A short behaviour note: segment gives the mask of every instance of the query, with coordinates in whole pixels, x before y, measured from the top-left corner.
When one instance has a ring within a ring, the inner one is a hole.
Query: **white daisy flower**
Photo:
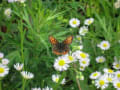
[[[9,73],[9,68],[7,66],[0,64],[0,77],[3,77]]]
[[[4,56],[4,54],[0,52],[0,61]]]
[[[108,82],[104,76],[101,76],[99,79],[95,80],[95,85],[97,88],[106,89],[104,88],[108,87]]]
[[[103,71],[108,74],[114,74],[114,71],[112,69],[104,68]]]
[[[7,16],[9,19],[10,17],[12,12],[11,8],[7,8],[7,10],[6,8],[4,12],[5,16]]]
[[[22,71],[21,74],[23,77],[23,78],[27,79],[31,79],[34,78],[34,74],[30,72],[24,71]]]
[[[118,90],[120,90],[120,80],[115,80],[114,82],[113,80],[113,84],[114,88],[116,88]]]
[[[117,71],[113,74],[115,74],[115,78],[116,80],[120,80],[120,71]]]
[[[85,67],[81,66],[80,66],[79,70],[82,71],[86,70],[85,69]]]
[[[101,43],[97,45],[97,46],[103,50],[108,50],[110,48],[110,44],[109,41],[102,41]]]
[[[117,61],[113,62],[113,68],[116,69],[120,69],[120,61]]]
[[[115,77],[114,74],[109,74],[105,73],[103,76],[107,81],[108,82],[112,83]]]
[[[97,63],[101,63],[105,62],[106,58],[105,60],[105,57],[101,56],[97,56],[99,57],[96,57],[96,61]]]
[[[27,0],[17,0],[18,2],[23,3]]]
[[[54,75],[56,74],[52,75],[52,78],[53,82],[58,83],[60,78],[60,75],[56,75],[58,74]],[[61,84],[65,84],[65,77],[61,82]]]
[[[71,63],[76,61],[75,57],[72,55],[67,55],[69,54],[66,55],[67,63]]]
[[[96,72],[91,73],[90,78],[91,79],[97,79],[101,76],[101,72],[96,71]]]
[[[78,59],[84,59],[89,58],[89,55],[86,53],[79,50],[77,50],[74,54]],[[75,55],[75,54],[76,54],[77,55]]]
[[[76,39],[81,43],[82,43],[82,37],[80,35],[76,35]]]
[[[9,60],[5,58],[2,59],[2,64],[7,65],[9,62]]]
[[[79,34],[83,36],[87,34],[85,33],[88,33],[88,27],[86,26],[84,26],[80,28],[79,33]]]
[[[84,23],[86,25],[91,25],[94,21],[94,19],[93,18],[89,18],[85,20]]]
[[[43,90],[40,88],[33,88],[30,90]]]
[[[120,8],[120,0],[117,0],[114,4],[114,6],[116,9]]]
[[[48,87],[46,87],[41,90],[53,90],[53,89],[47,86]]]
[[[67,58],[64,56],[60,56],[62,57],[58,57],[55,61],[54,64],[54,68],[59,71],[62,71],[67,70],[68,66],[69,67]]]
[[[74,28],[79,26],[80,24],[80,20],[79,20],[76,18],[72,18],[71,20],[70,18],[69,25]]]
[[[115,69],[120,69],[120,60],[117,59],[115,55],[113,65],[114,70]]]
[[[79,60],[80,64],[80,66],[87,67],[89,65],[90,61],[90,59],[86,58],[87,59],[83,59]]]
[[[19,63],[16,63],[15,65],[14,63],[14,67],[17,71],[21,71],[24,65]]]
[[[12,3],[18,1],[16,0],[8,0],[8,3]]]

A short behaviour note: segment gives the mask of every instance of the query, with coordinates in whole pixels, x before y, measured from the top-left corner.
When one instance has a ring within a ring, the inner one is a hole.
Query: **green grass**
[[[76,42],[76,35],[78,35],[79,28],[71,28],[69,25],[69,20],[74,17],[79,19],[81,22],[80,26],[83,26],[84,20],[90,17],[93,17],[95,21],[89,28],[89,32],[82,38],[83,42],[83,47],[84,45],[83,51],[89,54],[91,59],[90,66],[85,69],[82,73],[85,78],[83,81],[80,81],[81,90],[97,90],[93,83],[92,85],[92,80],[90,80],[89,75],[96,70],[101,71],[106,67],[111,69],[113,61],[114,56],[120,57],[120,48],[118,42],[120,39],[120,18],[119,14],[120,9],[115,9],[113,5],[114,5],[115,0],[42,0],[26,0],[25,4],[15,3],[8,3],[4,0],[0,4],[0,27],[5,26],[8,30],[4,32],[0,28],[0,37],[3,37],[0,40],[0,52],[4,53],[6,58],[10,60],[9,66],[10,70],[8,75],[2,80],[2,84],[3,90],[22,90],[23,82],[22,83],[23,78],[21,77],[20,72],[16,71],[13,67],[14,64],[18,62],[24,63],[24,70],[30,71],[30,72],[34,73],[35,77],[27,82],[24,90],[30,90],[34,87],[40,87],[42,88],[48,85],[48,86],[52,87],[56,90],[79,90],[78,85],[76,81],[76,76],[79,75],[75,71],[72,64],[70,68],[66,71],[60,72],[55,70],[53,66],[55,59],[59,56],[52,54],[52,47],[48,39],[51,34],[53,36],[60,41],[64,40],[66,37],[71,35],[75,37],[70,47],[80,44]],[[62,75],[61,80],[65,77],[68,79],[65,85],[60,85],[60,80],[58,84],[54,83],[51,78],[52,74],[56,74],[57,73]],[[108,40],[111,44],[110,50],[104,52],[95,46],[103,40]],[[100,55],[104,55],[108,60],[102,64],[96,63],[95,58]],[[4,10],[9,7],[12,9],[12,16],[8,20],[4,14]],[[109,87],[105,90],[113,90],[113,86],[109,84]],[[79,70],[79,66],[76,62],[77,67],[76,71],[80,72]]]

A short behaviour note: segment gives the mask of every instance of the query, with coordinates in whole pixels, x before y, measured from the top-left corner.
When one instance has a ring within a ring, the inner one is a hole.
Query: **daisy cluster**
[[[18,71],[20,71],[23,78],[26,79],[30,79],[34,78],[34,74],[30,72],[26,71],[23,70],[24,64],[22,63],[16,63],[15,65],[14,63],[14,68]]]
[[[81,36],[85,36],[88,32],[88,26],[92,24],[94,21],[94,19],[93,18],[89,18],[84,21],[84,25],[81,27],[80,27],[79,32],[79,33]],[[76,18],[72,18],[71,20],[70,18],[69,25],[74,28],[75,28],[80,26],[80,21],[80,20]]]
[[[115,88],[118,90],[120,90],[120,71],[115,71],[111,69],[107,68],[104,68],[103,71],[103,75],[102,72],[96,71],[92,73],[91,72],[90,79],[94,80],[93,81],[93,82],[97,88],[105,89],[106,88],[110,85],[112,84],[114,87]]]
[[[8,0],[9,4],[10,3],[16,2],[23,3],[27,0]]]
[[[30,90],[52,90],[54,89],[47,86],[44,88],[37,87],[39,88],[35,87],[37,88],[33,88]]]
[[[2,78],[6,76],[9,72],[8,63],[9,65],[9,60],[6,58],[4,58],[4,54],[0,52],[0,78]]]

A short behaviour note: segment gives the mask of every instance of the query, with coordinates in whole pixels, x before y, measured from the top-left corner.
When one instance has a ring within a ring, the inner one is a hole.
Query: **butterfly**
[[[69,51],[69,46],[72,42],[73,38],[73,36],[71,36],[67,37],[64,41],[60,42],[57,41],[53,36],[49,36],[50,43],[52,44],[52,50],[54,54],[59,55],[64,55],[68,53]]]

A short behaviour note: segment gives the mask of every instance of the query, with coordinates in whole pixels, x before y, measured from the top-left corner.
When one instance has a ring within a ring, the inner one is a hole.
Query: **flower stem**
[[[0,90],[2,90],[2,80],[0,80]]]
[[[79,89],[80,90],[82,90],[80,84],[79,80],[76,76],[76,82]],[[76,67],[77,69],[76,64],[72,65],[74,66],[75,72],[76,74]]]
[[[23,77],[23,81],[22,90],[25,90],[25,87],[26,81]]]

